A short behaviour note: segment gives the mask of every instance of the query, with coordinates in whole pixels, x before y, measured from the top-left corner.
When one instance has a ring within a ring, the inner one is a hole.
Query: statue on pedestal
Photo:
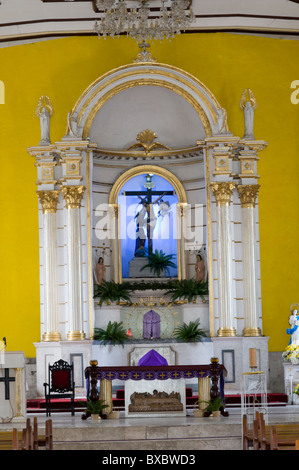
[[[39,144],[40,145],[48,145],[51,143],[50,140],[50,117],[52,116],[53,112],[53,108],[51,104],[50,99],[46,96],[41,96],[39,99],[37,107],[35,113],[36,111],[37,118],[38,116],[40,120],[41,134],[41,140]]]
[[[102,284],[105,279],[106,268],[104,265],[104,261],[103,257],[100,257],[96,266],[96,276],[98,284]]]
[[[195,266],[196,276],[196,281],[205,281],[205,265],[204,261],[199,253],[196,256],[196,262]]]
[[[290,340],[289,345],[299,346],[299,322],[298,305],[296,304],[292,304],[290,310],[291,310],[291,314],[289,317],[289,324],[291,328],[287,328],[286,332],[291,336]]]
[[[253,125],[254,117],[254,112],[257,106],[257,103],[252,91],[249,89],[245,89],[242,94],[241,97],[240,102],[240,106],[244,113],[245,128],[245,132],[243,138],[246,139],[253,139],[254,141]]]

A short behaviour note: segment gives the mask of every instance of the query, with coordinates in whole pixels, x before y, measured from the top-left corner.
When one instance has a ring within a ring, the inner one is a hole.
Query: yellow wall
[[[261,152],[258,166],[261,188],[259,201],[264,335],[270,336],[269,349],[275,351],[283,350],[289,340],[286,331],[290,303],[299,302],[299,252],[298,248],[299,220],[299,194],[297,181],[299,173],[299,106],[291,103],[291,82],[299,78],[299,42],[286,40],[218,33],[219,34],[182,35],[171,41],[154,44],[151,49],[158,61],[176,66],[194,75],[208,87],[227,111],[230,129],[234,135],[243,136],[243,116],[238,104],[242,91],[248,87],[254,91],[258,104],[255,116],[255,138],[268,141],[268,149]],[[54,108],[54,114],[51,120],[51,142],[62,139],[65,132],[67,114],[86,87],[97,78],[112,69],[131,62],[137,55],[138,47],[130,39],[99,40],[95,37],[58,39],[0,49],[0,79],[5,83],[5,104],[0,106],[0,137],[1,187],[0,208],[1,220],[0,243],[0,297],[1,301],[0,338],[7,336],[7,350],[24,350],[27,357],[35,357],[34,342],[40,341],[39,320],[39,278],[37,200],[35,183],[37,175],[33,160],[26,151],[28,147],[37,145],[40,139],[40,127],[35,112],[38,99],[43,93],[49,96]]]

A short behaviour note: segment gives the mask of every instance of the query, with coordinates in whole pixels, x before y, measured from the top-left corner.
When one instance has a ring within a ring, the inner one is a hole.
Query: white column
[[[82,198],[85,190],[84,186],[65,186],[61,188],[63,196],[66,202],[67,214],[67,250],[68,258],[67,262],[68,268],[68,315],[69,329],[67,336],[67,340],[81,340],[85,339],[85,334],[83,330],[82,286],[82,271],[81,248],[81,236],[80,207]]]
[[[119,208],[118,204],[109,204],[110,224],[110,236],[112,247],[112,261],[113,267],[112,271],[113,275],[113,279],[115,283],[121,282],[122,278],[120,270],[120,259],[119,261],[120,253],[120,242],[118,233],[119,217]]]
[[[177,203],[178,211],[177,235],[178,239],[178,257],[177,255],[178,261],[178,278],[182,280],[186,278],[186,268],[185,245],[185,233],[187,233],[187,221],[186,212],[188,208],[186,203]]]
[[[231,235],[230,205],[231,197],[235,184],[230,182],[212,182],[211,187],[216,199],[218,220],[218,232],[217,236],[218,248],[218,274],[219,296],[219,329],[216,336],[236,336],[236,331],[233,325],[232,290],[232,263],[231,246],[232,242]]]
[[[61,337],[58,331],[57,291],[57,273],[56,250],[56,213],[59,191],[51,190],[53,191],[39,191],[37,192],[43,211],[43,235],[44,241],[43,245],[44,285],[44,327],[45,331],[42,340],[45,341],[60,341]]]
[[[254,213],[255,203],[259,188],[259,185],[255,184],[256,185],[240,185],[237,187],[241,201],[242,213],[242,235],[243,257],[244,296],[244,310],[245,324],[243,332],[243,336],[261,336],[261,331],[258,327],[257,306],[256,268],[256,251],[255,246],[256,242],[255,237],[255,220]]]

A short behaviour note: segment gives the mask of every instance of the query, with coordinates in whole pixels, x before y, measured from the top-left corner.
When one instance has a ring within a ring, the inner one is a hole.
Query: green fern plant
[[[122,322],[113,322],[109,321],[106,329],[98,328],[94,328],[94,334],[93,339],[98,341],[102,341],[105,346],[107,342],[113,344],[113,345],[120,344],[124,347],[124,341],[129,339],[129,338],[123,326]]]
[[[190,303],[198,297],[201,297],[202,300],[205,301],[205,297],[208,293],[208,282],[198,281],[194,279],[186,279],[174,282],[170,289],[165,294],[172,294],[171,299],[173,302],[179,300],[186,300]]]
[[[168,271],[170,267],[176,268],[176,264],[172,261],[175,255],[171,254],[167,255],[163,252],[163,250],[158,251],[158,250],[153,251],[155,252],[149,252],[147,253],[147,257],[148,263],[141,268],[141,271],[145,269],[145,268],[149,268],[153,273],[160,277],[163,272],[167,272]]]
[[[91,414],[99,414],[101,413],[103,409],[107,408],[109,406],[103,399],[99,399],[95,401],[93,401],[89,398],[87,398],[86,403],[86,411],[87,411]]]
[[[207,337],[206,333],[200,327],[200,319],[198,319],[194,321],[190,321],[189,324],[183,323],[174,330],[174,335],[177,339],[182,340],[186,342],[189,342],[193,341],[194,342],[201,341],[202,337]]]
[[[129,285],[126,283],[117,283],[113,281],[103,281],[103,283],[96,286],[96,290],[94,296],[99,298],[99,303],[100,307],[104,303],[115,302],[126,301],[131,302]]]

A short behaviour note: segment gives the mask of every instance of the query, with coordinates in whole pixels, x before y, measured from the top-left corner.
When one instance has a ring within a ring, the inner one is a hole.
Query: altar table
[[[187,379],[194,378],[198,378],[198,405],[199,409],[204,409],[207,404],[199,402],[203,401],[207,401],[219,395],[224,396],[224,378],[226,374],[226,368],[221,364],[219,364],[217,358],[212,358],[210,364],[202,365],[140,366],[126,366],[118,367],[114,366],[108,367],[99,367],[97,361],[91,361],[90,366],[85,369],[85,376],[87,384],[87,396],[94,400],[101,399],[105,400],[109,407],[105,409],[105,414],[111,413],[112,409],[112,381],[117,379],[125,381],[130,380],[136,381],[143,380],[174,380],[183,378]],[[100,395],[97,388],[98,381],[100,381]]]

